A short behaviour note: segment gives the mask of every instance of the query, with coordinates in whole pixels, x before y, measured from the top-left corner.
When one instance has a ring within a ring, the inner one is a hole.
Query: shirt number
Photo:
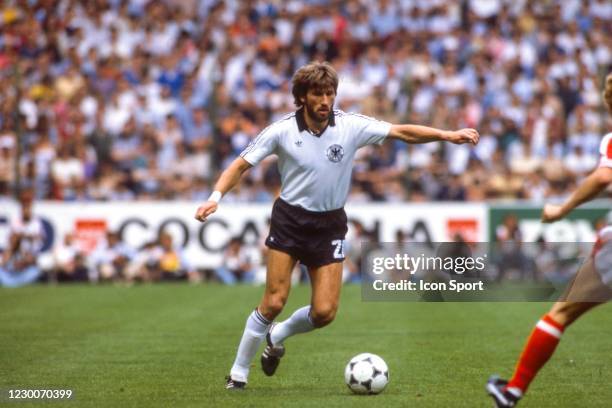
[[[332,246],[335,246],[334,254],[333,255],[335,259],[343,259],[344,257],[344,240],[334,240],[331,242]]]

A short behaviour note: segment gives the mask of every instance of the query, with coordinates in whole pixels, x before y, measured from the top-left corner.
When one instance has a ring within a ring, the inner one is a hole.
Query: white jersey
[[[600,160],[599,167],[612,167],[612,133],[609,133],[604,136],[600,145]]]
[[[601,142],[599,152],[600,150],[600,156],[599,167],[608,167],[612,168],[612,133],[607,133],[603,138]],[[608,228],[612,228],[612,210],[608,214]]]
[[[10,233],[20,235],[21,239],[19,247],[19,251],[23,253],[29,253],[35,255],[39,253],[43,246],[45,237],[44,228],[41,220],[37,217],[33,217],[26,222],[23,219],[19,219],[12,223]]]
[[[599,248],[595,249],[594,260],[597,271],[601,276],[603,283],[612,287],[612,212],[610,212],[608,216],[608,226],[601,229],[598,233]],[[612,167],[612,133],[605,135],[600,145],[600,160],[599,167]]]
[[[354,155],[358,148],[371,144],[381,144],[389,133],[392,124],[362,115],[335,110],[331,115],[328,127],[318,136],[309,131],[304,118],[303,108],[268,126],[253,140],[240,155],[252,165],[256,165],[265,157],[272,154],[278,154],[278,166],[281,177],[281,199],[292,205],[316,212],[336,210],[343,207],[349,194]]]

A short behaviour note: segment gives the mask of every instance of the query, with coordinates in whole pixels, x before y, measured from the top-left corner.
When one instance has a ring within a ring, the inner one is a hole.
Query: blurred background
[[[289,83],[294,70],[312,60],[329,60],[341,75],[336,107],[396,123],[405,122],[448,128],[475,127],[482,136],[477,147],[442,144],[408,145],[388,143],[358,151],[348,209],[352,219],[347,245],[347,281],[359,281],[359,243],[366,240],[476,241],[591,241],[610,208],[609,201],[575,214],[564,224],[544,228],[537,222],[540,205],[564,199],[598,163],[600,140],[612,127],[600,95],[604,77],[612,68],[612,2],[605,0],[467,0],[239,1],[189,0],[7,1],[0,11],[0,246],[3,250],[0,285],[17,286],[38,280],[146,282],[160,280],[221,281],[227,283],[261,281],[266,252],[262,245],[271,204],[278,193],[280,181],[273,156],[247,173],[238,189],[226,195],[216,222],[202,227],[191,217],[200,202],[207,198],[218,175],[266,125],[294,109]]]

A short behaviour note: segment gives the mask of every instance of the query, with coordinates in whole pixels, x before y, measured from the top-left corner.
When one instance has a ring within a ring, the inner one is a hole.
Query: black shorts
[[[307,267],[316,267],[344,261],[344,241],[347,231],[347,217],[343,208],[330,211],[320,212],[309,211],[289,204],[279,198],[275,201],[272,211],[270,232],[266,240],[266,247],[284,252],[296,258]]]

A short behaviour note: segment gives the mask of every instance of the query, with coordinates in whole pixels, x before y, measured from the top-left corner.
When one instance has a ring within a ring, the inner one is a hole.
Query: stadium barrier
[[[247,245],[256,245],[262,242],[267,233],[271,204],[242,205],[226,203],[205,223],[200,223],[193,218],[198,203],[192,202],[145,202],[93,203],[37,202],[34,207],[34,213],[41,218],[45,228],[46,236],[42,253],[48,256],[54,245],[67,233],[73,232],[80,248],[89,254],[107,230],[118,231],[126,243],[136,248],[156,238],[159,232],[165,229],[172,234],[176,243],[181,245],[195,267],[212,268],[220,264],[223,250],[232,236],[241,236]],[[351,204],[346,207],[349,220],[361,223],[367,232],[381,242],[395,242],[398,229],[402,231],[407,239],[423,242],[437,242],[452,241],[458,233],[466,240],[473,242],[489,242],[495,239],[496,230],[508,214],[516,215],[525,241],[534,241],[543,235],[549,241],[590,242],[595,240],[595,221],[604,219],[611,207],[611,201],[600,201],[587,207],[576,210],[565,220],[555,224],[543,225],[539,222],[540,207],[522,203],[517,204],[461,203],[450,202],[395,204],[388,203],[374,204]],[[19,218],[19,205],[12,201],[5,201],[0,208],[0,248],[4,248],[7,242],[11,221]],[[43,264],[48,261],[44,256],[40,258]]]

